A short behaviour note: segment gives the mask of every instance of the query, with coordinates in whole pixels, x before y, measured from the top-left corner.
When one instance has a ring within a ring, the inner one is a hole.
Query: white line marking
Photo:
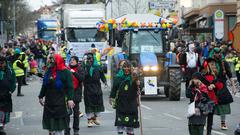
[[[163,115],[173,118],[179,120],[184,120],[181,118],[167,113],[163,113]]]
[[[214,133],[218,135],[227,135],[227,134],[214,130],[212,130],[212,133]],[[205,130],[207,130],[205,126],[204,129]]]
[[[240,98],[240,93],[238,93],[234,96]]]
[[[114,113],[114,111],[105,110],[105,111],[101,113],[106,114]]]
[[[141,107],[142,107],[148,110],[153,110],[151,108],[142,104],[141,103]]]
[[[228,135],[224,133],[218,131],[212,130],[213,133],[220,135]]]
[[[21,112],[15,112],[15,117],[12,117],[12,119],[17,119],[22,117],[23,113],[24,112],[19,111]]]

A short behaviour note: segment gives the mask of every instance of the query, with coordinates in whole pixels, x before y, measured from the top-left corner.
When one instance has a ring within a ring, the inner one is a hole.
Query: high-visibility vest
[[[240,73],[240,58],[236,58],[236,60],[235,71],[239,71]]]
[[[24,70],[21,68],[17,66],[17,62],[21,62],[20,63],[22,62],[20,60],[16,60],[13,64],[13,69],[16,75],[16,77],[20,76],[24,76]]]
[[[66,52],[64,51],[66,48],[67,47],[62,47],[60,51],[60,54],[65,61],[66,59]]]
[[[234,62],[235,58],[233,57],[231,58],[226,58],[226,61],[232,63],[230,62]]]
[[[22,52],[19,54],[24,55],[25,54],[25,58],[23,62],[21,63],[23,63],[25,68],[28,68],[29,67],[28,58],[28,57],[24,52]]]
[[[99,66],[101,63],[101,54],[98,52],[96,52],[96,59],[98,63]]]

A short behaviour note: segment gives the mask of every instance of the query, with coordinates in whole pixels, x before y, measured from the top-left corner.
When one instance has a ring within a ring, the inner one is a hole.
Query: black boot
[[[6,133],[3,128],[4,127],[0,127],[0,135],[6,135]]]
[[[70,128],[66,129],[64,131],[64,135],[70,135]]]
[[[74,130],[74,134],[72,135],[79,135],[79,130]]]
[[[17,96],[25,96],[23,94],[19,93],[18,92]]]

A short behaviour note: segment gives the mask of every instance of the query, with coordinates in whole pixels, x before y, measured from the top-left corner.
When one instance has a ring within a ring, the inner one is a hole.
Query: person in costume
[[[190,79],[191,81],[192,75],[192,74],[198,71],[198,67],[200,66],[200,62],[198,54],[195,51],[195,45],[194,43],[190,43],[189,46],[189,50],[190,51],[186,52],[186,59],[184,61],[186,62],[182,62],[186,65],[181,65],[182,69],[183,72],[186,79],[186,83],[185,85],[187,89],[189,85],[189,83]]]
[[[217,92],[216,90],[216,95],[218,99],[218,104],[215,108],[215,114],[221,116],[221,129],[223,130],[227,130],[228,128],[226,124],[226,115],[231,113],[230,103],[234,102],[232,96],[227,87],[226,81],[228,80],[226,79],[230,79],[232,84],[232,93],[235,94],[236,94],[236,90],[234,82],[229,64],[224,60],[224,56],[222,56],[220,48],[215,47],[213,50],[213,52],[211,56],[210,54],[210,58],[212,58],[217,62],[212,62],[214,63],[210,64],[210,69],[212,70],[216,77],[217,82],[219,82],[216,85]]]
[[[202,74],[198,72],[197,72],[192,75],[192,78],[189,83],[189,86],[186,91],[186,97],[189,98],[190,98],[190,103],[195,102],[195,114],[192,114],[194,115],[188,117],[188,122],[189,134],[192,135],[203,135],[204,131],[204,126],[206,122],[206,116],[213,111],[212,106],[213,106],[213,102],[210,102],[210,99],[209,99],[207,86],[201,81],[203,78]]]
[[[216,79],[215,73],[211,70],[210,66],[216,62],[215,60],[211,58],[206,58],[208,59],[205,59],[201,68],[201,72],[204,78],[200,80],[207,86],[208,90],[208,95],[210,99],[214,102],[213,110],[212,112],[208,114],[207,119],[207,135],[211,135],[213,122],[213,119],[215,107],[218,103],[218,100],[216,96],[215,91],[217,90],[216,87],[217,83],[219,83]]]
[[[74,135],[79,135],[79,112],[79,103],[81,102],[82,98],[82,85],[84,78],[84,71],[82,67],[78,64],[79,60],[77,56],[72,56],[70,59],[69,69],[72,73],[72,77],[74,88],[74,96],[73,100],[75,104],[74,108],[73,109],[73,127]],[[70,135],[70,128],[67,128],[65,131],[65,135]],[[70,117],[69,115],[68,119],[69,125],[70,123]]]
[[[103,97],[103,93],[101,88],[101,84],[100,79],[107,87],[107,84],[105,76],[103,71],[97,62],[97,61],[92,53],[87,53],[86,55],[85,53],[86,59],[83,63],[84,71],[85,71],[84,88],[84,95],[85,111],[87,115],[88,121],[88,127],[91,127],[95,125],[93,124],[100,125],[100,121],[99,118],[100,112],[103,112],[104,110]]]
[[[119,65],[120,69],[118,72],[117,76],[114,78],[113,85],[110,96],[110,103],[112,106],[114,98],[115,100],[115,106],[114,108],[116,109],[115,126],[117,126],[118,135],[123,135],[123,132],[126,131],[127,135],[134,135],[134,128],[138,128],[139,127],[138,114],[138,103],[139,105],[138,98],[138,91],[140,86],[140,82],[136,79],[133,77],[133,73],[131,71],[131,67],[130,63],[126,60],[120,61]]]
[[[48,63],[48,68],[44,76],[42,87],[39,96],[38,95],[40,104],[44,106],[43,117],[42,126],[43,124],[43,129],[45,129],[49,131],[49,135],[63,135],[63,130],[67,129],[69,126],[68,119],[70,110],[74,107],[73,96],[74,98],[74,88],[72,79],[72,75],[65,65],[63,58],[58,54],[50,55],[47,61]]]
[[[1,135],[5,135],[6,134],[4,130],[5,125],[10,121],[10,112],[12,112],[12,94],[15,90],[16,86],[16,80],[15,73],[5,57],[0,56],[0,133]]]

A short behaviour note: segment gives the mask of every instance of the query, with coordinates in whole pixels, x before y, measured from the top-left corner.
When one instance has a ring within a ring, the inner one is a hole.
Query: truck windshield
[[[83,28],[81,29],[71,28],[67,30],[67,35],[68,41],[73,42],[105,42],[107,40],[106,36],[107,35],[103,32],[98,31],[96,28]]]
[[[42,36],[43,39],[48,40],[54,40],[55,39],[55,35],[56,31],[54,30],[46,30],[44,31],[43,31],[41,36]]]
[[[163,51],[162,33],[161,31],[157,32],[152,31],[148,30],[150,31],[143,31],[133,32],[132,36],[131,53],[138,53],[145,52],[162,53]]]

